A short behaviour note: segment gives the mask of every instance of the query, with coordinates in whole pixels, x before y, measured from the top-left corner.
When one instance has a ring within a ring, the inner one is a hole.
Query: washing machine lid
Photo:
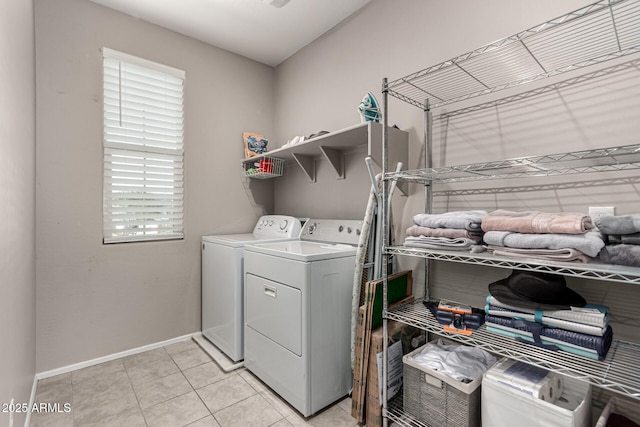
[[[286,240],[282,237],[269,237],[257,235],[250,233],[245,233],[243,234],[235,234],[217,235],[203,236],[202,238],[203,242],[214,243],[226,246],[235,247],[242,247],[249,244],[271,242]]]
[[[343,244],[314,242],[299,240],[290,240],[281,242],[261,243],[253,244],[245,247],[245,251],[251,251],[273,256],[304,262],[308,262],[355,256],[357,250],[356,246]]]
[[[278,241],[299,238],[301,227],[300,220],[294,217],[282,215],[265,215],[259,218],[252,233],[227,234],[203,236],[202,238],[203,242],[217,243],[222,245],[234,247],[241,247],[247,244],[263,242]]]

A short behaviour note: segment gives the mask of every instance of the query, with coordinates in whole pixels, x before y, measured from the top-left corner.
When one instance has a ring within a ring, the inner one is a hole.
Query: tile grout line
[[[171,354],[169,355],[172,359],[187,382],[200,401],[204,406],[207,410],[209,414],[218,425],[219,424],[215,416],[211,411],[193,385],[184,373],[184,370],[176,363]],[[188,425],[192,424],[205,418],[208,416],[205,416],[200,419],[188,424],[183,427],[188,427]],[[206,362],[201,364],[188,368],[189,369],[197,367],[209,362]],[[192,342],[197,344],[192,338]]]
[[[142,407],[139,399],[132,381],[127,368],[125,364],[124,365],[124,360],[122,361],[125,372],[129,381],[129,385],[131,386],[132,390],[138,404],[139,409],[144,421],[146,426],[149,427],[149,423],[148,423]]]

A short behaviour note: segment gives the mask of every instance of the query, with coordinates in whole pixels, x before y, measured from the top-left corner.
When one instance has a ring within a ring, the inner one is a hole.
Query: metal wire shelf
[[[592,4],[449,60],[387,83],[386,89],[390,95],[420,108],[424,107],[425,99],[429,99],[432,108],[438,107],[524,84],[628,55],[640,52],[640,0],[601,0]]]
[[[389,172],[385,174],[385,179],[398,179],[424,183],[429,181],[443,183],[476,181],[482,180],[520,178],[525,177],[548,176],[598,172],[631,170],[640,168],[640,144],[546,155],[533,156],[471,164],[413,170],[397,172]]]
[[[636,399],[640,399],[640,345],[619,340],[614,341],[604,361],[596,361],[561,351],[556,352],[525,344],[520,343],[511,338],[486,331],[484,324],[469,336],[446,332],[425,307],[420,300],[386,311],[386,317],[465,344],[479,347],[494,354],[534,365],[588,382],[611,391],[627,395]]]
[[[386,248],[386,254],[405,255],[429,259],[479,265],[552,273],[567,276],[602,280],[616,282],[640,284],[640,268],[592,262],[584,264],[580,263],[545,261],[540,260],[503,257],[497,256],[487,253],[475,253],[455,251],[433,250],[400,246],[391,246]]]
[[[403,396],[401,392],[388,402],[387,413],[388,418],[392,421],[397,425],[405,427],[432,427],[428,425],[421,422],[410,415],[403,410]]]

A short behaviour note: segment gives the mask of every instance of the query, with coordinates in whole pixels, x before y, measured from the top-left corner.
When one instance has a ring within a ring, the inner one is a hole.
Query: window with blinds
[[[104,131],[103,142],[104,164],[103,207],[103,243],[112,243],[183,238],[183,161],[184,157],[183,138],[183,95],[184,71],[179,70],[109,49],[103,47],[104,101]]]

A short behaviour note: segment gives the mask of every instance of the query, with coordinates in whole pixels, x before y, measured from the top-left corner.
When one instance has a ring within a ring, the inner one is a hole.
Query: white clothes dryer
[[[274,243],[254,244],[245,247],[245,366],[306,417],[347,395],[352,385],[350,354],[351,298],[356,250],[363,221],[309,219],[303,227],[299,240]]]
[[[250,243],[272,242],[298,238],[301,228],[300,221],[295,217],[279,215],[267,215],[261,217],[256,224],[252,233],[202,236],[202,335],[236,363],[243,359],[243,311],[244,247]]]

